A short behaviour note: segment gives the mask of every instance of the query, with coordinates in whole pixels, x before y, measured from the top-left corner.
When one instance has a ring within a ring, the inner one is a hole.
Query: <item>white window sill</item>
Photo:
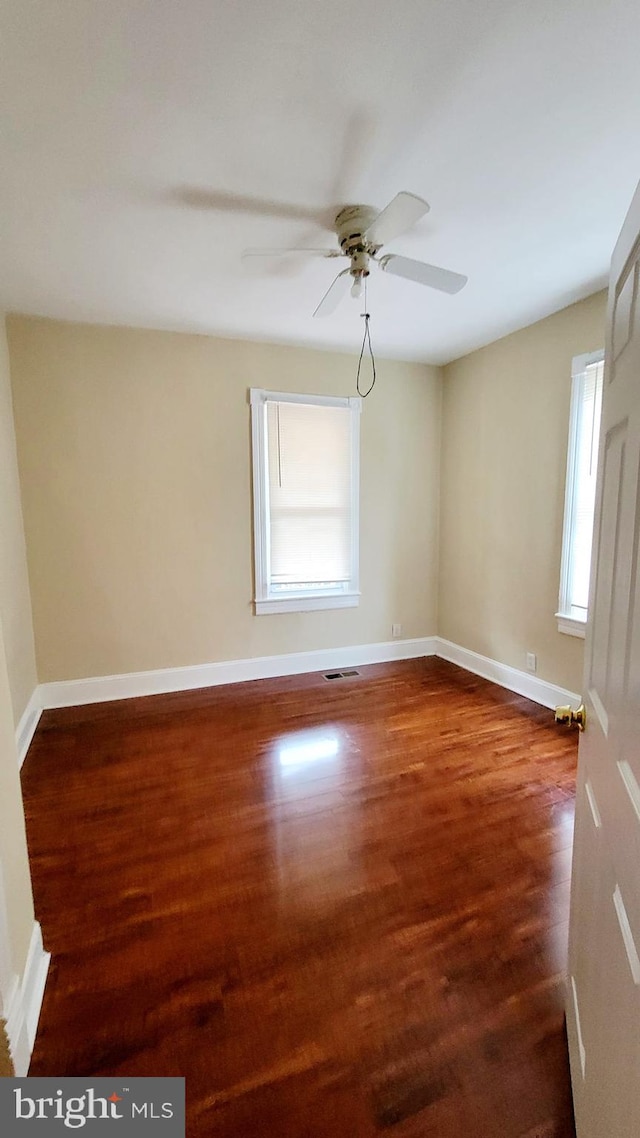
[[[565,634],[584,639],[586,630],[586,621],[560,613],[555,613],[558,623],[558,631]]]
[[[256,599],[254,603],[256,615],[338,609],[359,606],[360,592],[326,595],[273,598],[260,600]]]

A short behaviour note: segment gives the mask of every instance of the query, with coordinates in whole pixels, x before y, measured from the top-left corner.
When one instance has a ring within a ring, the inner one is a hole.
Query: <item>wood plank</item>
[[[363,667],[357,676],[329,683],[317,674],[44,713],[22,773],[37,914],[53,958],[31,1070],[32,1075],[186,1075],[190,1138],[211,1135],[371,1138],[375,1134],[451,1136],[473,1131],[474,1138],[569,1138],[574,1135],[564,1032],[563,997],[576,738],[554,726],[550,712],[446,663],[433,659]]]

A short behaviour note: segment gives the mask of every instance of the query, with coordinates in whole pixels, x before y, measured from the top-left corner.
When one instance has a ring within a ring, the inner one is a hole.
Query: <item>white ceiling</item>
[[[581,298],[604,284],[613,245],[640,174],[640,5],[634,0],[220,0],[0,0],[2,134],[0,144],[0,303],[5,309],[69,319],[166,328],[357,350],[362,336],[361,303],[347,298],[334,316],[321,322],[310,315],[341,264],[333,260],[261,265],[249,272],[239,257],[244,246],[331,245],[327,228],[340,204],[362,201],[381,208],[400,188],[427,198],[432,210],[410,233],[385,248],[468,274],[469,285],[453,298],[376,271],[369,288],[372,335],[377,353],[435,362],[447,361]]]

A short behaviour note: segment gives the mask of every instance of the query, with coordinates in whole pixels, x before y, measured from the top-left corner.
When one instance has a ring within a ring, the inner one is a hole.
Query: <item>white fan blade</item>
[[[426,201],[408,192],[399,192],[386,207],[382,210],[371,224],[365,234],[367,240],[374,246],[380,246],[385,244],[404,233],[429,211],[430,207]]]
[[[385,271],[441,291],[451,294],[455,294],[461,290],[467,282],[468,278],[463,275],[426,263],[401,256],[390,254],[379,259],[378,264]]]
[[[338,274],[327,291],[313,314],[314,317],[322,317],[327,316],[333,313],[348,290],[350,279],[350,269],[348,268]]]
[[[298,248],[286,249],[250,248],[243,251],[241,255],[242,258],[255,257],[271,257],[306,254],[328,258],[339,257],[344,255],[340,249]]]

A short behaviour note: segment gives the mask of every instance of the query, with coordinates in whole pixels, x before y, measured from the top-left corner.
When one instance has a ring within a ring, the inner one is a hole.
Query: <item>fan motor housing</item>
[[[349,205],[340,210],[335,219],[335,227],[339,242],[344,253],[351,257],[359,253],[370,253],[374,250],[368,244],[364,235],[378,214],[375,208],[364,205]]]

